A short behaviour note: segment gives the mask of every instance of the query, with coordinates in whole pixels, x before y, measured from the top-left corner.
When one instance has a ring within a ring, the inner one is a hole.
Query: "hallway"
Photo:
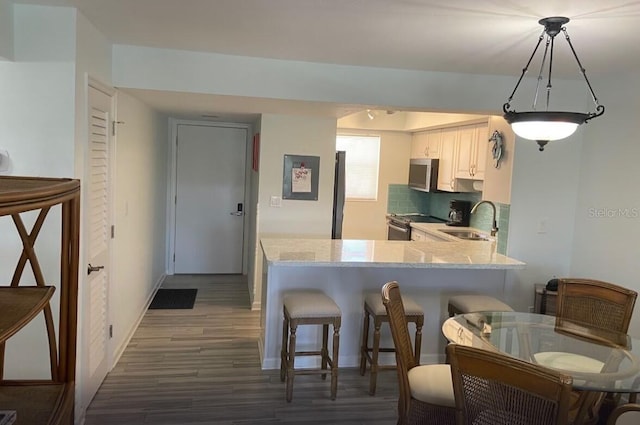
[[[236,275],[178,275],[167,277],[162,288],[199,288],[194,310],[151,310],[147,312],[120,360],[105,380],[88,409],[85,425],[144,424],[181,425],[200,424],[231,425],[296,424],[385,425],[397,422],[397,380],[395,371],[380,372],[376,397],[368,396],[368,375],[361,377],[356,369],[340,369],[337,400],[329,400],[329,383],[314,375],[296,377],[293,402],[286,404],[284,387],[277,370],[260,370],[258,343],[260,311],[250,311],[246,279]]]

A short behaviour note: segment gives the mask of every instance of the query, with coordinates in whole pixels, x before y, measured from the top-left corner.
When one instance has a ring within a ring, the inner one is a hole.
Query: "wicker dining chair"
[[[640,421],[640,404],[631,403],[629,404],[623,404],[616,407],[610,414],[607,421],[607,425],[637,425]]]
[[[385,284],[382,288],[382,300],[386,309],[396,354],[396,361],[399,386],[398,415],[397,425],[425,425],[429,424],[448,425],[455,425],[455,403],[451,378],[451,370],[449,365],[443,364],[419,365],[419,359],[415,358],[398,282],[393,281]]]
[[[454,344],[450,344],[446,348],[451,367],[456,404],[457,425],[565,425],[569,423],[569,408],[571,400],[572,378],[559,372],[493,351]]]
[[[611,283],[590,279],[563,278],[558,280],[558,287],[556,321],[556,326],[563,327],[574,322],[588,325],[591,327],[608,331],[627,333],[638,292]]]
[[[607,331],[627,334],[638,292],[610,283],[593,279],[571,278],[560,278],[558,282],[558,288],[556,318],[556,326],[560,328],[571,328],[576,322],[581,326],[587,325],[596,330],[606,331],[600,335],[605,335]],[[581,408],[575,415],[579,422],[586,414],[591,421],[596,421],[604,398],[604,394],[597,396],[592,393],[578,392],[579,396],[575,404]],[[630,401],[636,402],[636,394],[630,394]]]

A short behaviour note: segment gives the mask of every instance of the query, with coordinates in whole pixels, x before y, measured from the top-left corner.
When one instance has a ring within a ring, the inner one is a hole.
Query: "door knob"
[[[93,272],[96,272],[102,269],[104,269],[104,266],[92,266],[89,262],[87,270],[87,274],[89,275]]]

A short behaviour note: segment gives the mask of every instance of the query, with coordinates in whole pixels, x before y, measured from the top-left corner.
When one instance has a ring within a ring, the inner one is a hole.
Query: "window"
[[[336,150],[342,151],[346,151],[345,174],[345,195],[346,199],[355,200],[377,200],[379,164],[380,140],[380,136],[370,136],[338,135],[336,142]]]

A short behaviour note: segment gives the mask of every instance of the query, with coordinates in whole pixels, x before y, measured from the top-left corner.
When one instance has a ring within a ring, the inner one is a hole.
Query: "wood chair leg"
[[[420,365],[421,348],[422,340],[422,330],[424,322],[424,319],[417,318],[416,323],[416,331],[415,336],[414,349],[415,361]]]
[[[377,317],[374,320],[374,330],[372,347],[371,354],[370,380],[369,391],[369,395],[374,395],[376,390],[377,377],[378,369],[378,365],[380,342],[380,331],[382,323]]]
[[[364,313],[363,326],[363,333],[361,349],[360,364],[360,375],[364,376],[366,372],[367,359],[368,351],[368,342],[370,321],[370,317],[367,311],[365,309]]]
[[[321,352],[321,370],[327,370],[328,360],[328,338],[329,324],[324,324],[323,327],[322,345]],[[325,373],[321,374],[321,379],[325,380],[327,375]]]
[[[282,337],[281,354],[280,377],[281,382],[285,381],[287,367],[288,355],[288,350],[287,346],[288,342],[288,333],[289,325],[288,321],[285,317],[283,320],[283,330]]]
[[[292,321],[290,324],[290,330],[288,356],[287,367],[286,390],[286,401],[291,403],[293,390],[294,373],[295,361],[296,339],[297,323]]]
[[[338,367],[339,345],[339,334],[340,326],[334,323],[334,328],[332,349],[333,351],[331,374],[331,399],[334,400],[336,399],[337,391]]]

